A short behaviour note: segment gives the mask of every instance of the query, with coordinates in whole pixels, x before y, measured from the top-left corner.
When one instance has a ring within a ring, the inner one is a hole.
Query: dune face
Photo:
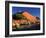
[[[33,16],[27,12],[25,12],[21,14],[25,17],[31,22],[35,23],[37,20],[35,16]]]
[[[14,29],[14,27],[17,28],[22,28],[20,27],[24,28],[25,26],[28,27],[32,26],[32,24],[40,24],[40,18],[32,15],[28,12],[25,11],[23,12],[20,14],[21,13],[13,15],[12,25]],[[27,25],[29,26],[26,26]]]

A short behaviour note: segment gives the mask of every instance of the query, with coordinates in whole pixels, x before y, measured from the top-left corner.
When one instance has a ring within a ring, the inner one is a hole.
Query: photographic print
[[[40,8],[30,7],[14,7],[13,5],[12,10],[12,30],[14,31],[18,31],[21,30],[19,31],[24,30],[40,30]]]
[[[44,10],[44,3],[36,3],[24,2],[17,2],[13,1],[15,2],[11,1],[6,1],[5,4],[6,2],[5,7],[6,5],[6,11],[5,9],[6,13],[5,16],[6,14],[6,19],[5,30],[6,34],[5,32],[6,36],[21,36],[34,35],[43,35],[44,33],[44,12],[43,14]],[[9,25],[6,25],[7,24]],[[7,33],[7,31],[8,31],[8,32]]]

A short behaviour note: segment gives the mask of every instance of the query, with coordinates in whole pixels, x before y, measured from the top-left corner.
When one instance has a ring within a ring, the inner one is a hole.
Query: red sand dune
[[[38,20],[35,18],[37,17],[33,16],[27,12],[24,12],[22,15],[26,17],[28,20],[34,23]]]

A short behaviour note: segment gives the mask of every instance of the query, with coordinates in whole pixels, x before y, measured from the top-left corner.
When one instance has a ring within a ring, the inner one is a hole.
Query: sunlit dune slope
[[[35,23],[37,20],[35,16],[33,16],[27,12],[25,12],[21,14],[25,17],[31,22]]]

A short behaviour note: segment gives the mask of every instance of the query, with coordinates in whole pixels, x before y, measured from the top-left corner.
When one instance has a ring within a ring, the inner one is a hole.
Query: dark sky
[[[36,8],[30,7],[12,7],[12,14],[14,14],[18,12],[27,11],[34,16],[40,17],[40,8]]]

